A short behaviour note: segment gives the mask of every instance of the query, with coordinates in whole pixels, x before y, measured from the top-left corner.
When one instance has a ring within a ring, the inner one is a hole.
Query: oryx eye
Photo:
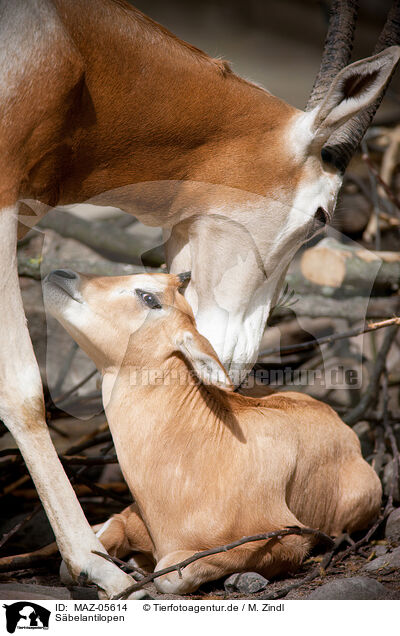
[[[162,307],[160,301],[156,295],[150,292],[144,291],[146,290],[136,289],[136,293],[142,301],[147,306],[152,309],[161,309]]]

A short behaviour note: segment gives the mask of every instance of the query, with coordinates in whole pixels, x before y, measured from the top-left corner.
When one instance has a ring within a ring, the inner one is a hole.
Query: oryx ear
[[[315,109],[313,125],[314,139],[323,145],[334,131],[352,117],[373,103],[383,90],[400,58],[400,46],[392,46],[373,56],[356,62],[342,69],[333,81],[327,94],[319,106]]]
[[[233,390],[233,386],[229,377],[208,340],[195,330],[191,331],[185,330],[180,332],[175,339],[176,345],[192,367],[198,377],[204,384],[217,386],[217,387],[229,390]]]

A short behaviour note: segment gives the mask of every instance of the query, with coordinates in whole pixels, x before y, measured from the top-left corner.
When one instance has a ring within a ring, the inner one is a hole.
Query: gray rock
[[[373,579],[366,577],[357,576],[356,577],[336,579],[325,584],[315,589],[307,598],[307,600],[374,600],[390,598],[390,592],[380,583]]]
[[[80,587],[75,586],[70,589],[63,587],[55,587],[27,584],[11,583],[13,584],[0,584],[0,600],[38,600],[57,600],[61,599],[72,600],[99,600],[98,590],[96,586]],[[139,600],[154,600],[154,596],[149,593],[145,588],[131,594],[129,598]]]
[[[233,592],[245,594],[253,594],[265,590],[269,583],[269,581],[259,574],[252,572],[248,572],[244,573],[236,573],[227,578],[224,583],[225,592]]]
[[[11,583],[13,584],[0,584],[0,599],[5,600],[46,600],[71,599],[71,592],[65,587],[55,587],[27,584]]]
[[[378,545],[374,547],[375,556],[378,557],[382,556],[388,553],[388,547],[383,545]]]
[[[376,558],[362,567],[365,572],[378,572],[384,574],[400,569],[400,547],[391,552]]]
[[[400,508],[396,508],[398,509],[393,510],[389,516],[387,520],[385,531],[385,537],[392,541],[400,541]]]

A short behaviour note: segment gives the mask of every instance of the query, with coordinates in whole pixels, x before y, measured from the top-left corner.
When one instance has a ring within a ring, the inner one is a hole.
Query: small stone
[[[385,555],[388,551],[388,547],[383,545],[376,545],[374,548],[375,556],[378,557]]]
[[[375,572],[385,574],[400,569],[400,547],[389,553],[389,552],[372,560],[372,561],[364,565],[363,570],[367,572]]]
[[[269,583],[270,582],[260,574],[252,572],[247,572],[243,573],[236,573],[227,578],[224,583],[225,592],[233,592],[245,594],[253,594],[265,590]]]
[[[398,509],[393,510],[389,516],[387,520],[385,531],[385,537],[392,541],[400,541],[400,508],[396,508]]]
[[[390,598],[390,592],[380,583],[372,578],[358,576],[356,577],[336,579],[325,584],[317,588],[307,596],[307,600],[376,600]]]

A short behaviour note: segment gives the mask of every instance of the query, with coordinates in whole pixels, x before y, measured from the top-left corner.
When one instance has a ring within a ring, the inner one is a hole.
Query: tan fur
[[[53,206],[90,200],[93,204],[117,206],[149,225],[162,226],[166,234],[168,268],[173,272],[192,270],[192,280],[185,293],[195,311],[199,331],[209,339],[233,379],[237,368],[246,370],[255,360],[269,311],[277,299],[287,266],[300,245],[322,226],[313,218],[320,207],[331,217],[342,178],[335,168],[322,162],[320,149],[324,139],[346,120],[367,106],[381,93],[399,56],[392,49],[356,66],[359,77],[370,75],[371,65],[379,63],[386,71],[378,74],[370,89],[349,100],[335,79],[320,109],[304,114],[266,91],[236,76],[225,62],[213,59],[182,41],[122,0],[0,0],[0,302],[7,308],[0,333],[0,416],[24,453],[64,557],[74,578],[83,571],[110,596],[121,590],[129,577],[91,552],[100,545],[91,532],[46,433],[40,377],[30,341],[18,285],[16,250],[16,218],[19,213],[19,238]],[[191,350],[183,335],[180,345],[181,356]],[[114,303],[98,319],[106,324]],[[120,341],[120,356],[129,343]],[[224,372],[220,366],[218,372],[224,382]],[[106,353],[112,355],[114,341]]]
[[[176,276],[159,274],[97,279],[80,276],[75,285],[83,300],[77,304],[50,280],[45,285],[45,300],[50,310],[96,362],[103,375],[103,399],[122,471],[137,505],[117,516],[100,537],[106,549],[119,556],[127,556],[129,550],[151,552],[159,570],[200,550],[230,542],[243,536],[269,531],[296,524],[314,527],[332,535],[365,527],[378,513],[381,497],[381,484],[374,471],[362,458],[358,438],[330,407],[304,394],[287,392],[261,398],[251,398],[232,392],[228,378],[225,389],[199,383],[190,374],[191,362],[175,346],[182,332],[191,334],[197,346],[196,355],[212,356],[216,366],[220,364],[209,343],[198,334],[190,307],[180,293]],[[202,583],[236,571],[255,570],[269,577],[297,568],[310,548],[313,541],[307,537],[287,537],[280,540],[251,544],[195,563],[183,571],[183,579],[172,573],[158,579],[156,585],[161,591],[182,593],[192,591]],[[162,309],[148,309],[136,295],[136,288],[152,291],[162,303]],[[147,383],[145,374],[139,382],[137,373],[147,369],[157,371],[157,382]]]

